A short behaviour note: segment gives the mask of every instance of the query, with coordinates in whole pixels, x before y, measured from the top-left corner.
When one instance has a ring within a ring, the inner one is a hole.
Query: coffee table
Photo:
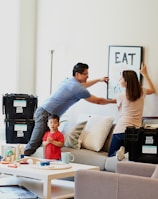
[[[5,175],[9,176],[9,177],[2,177],[0,179],[0,185],[13,184],[18,184],[24,186],[36,194],[41,198],[48,199],[73,197],[74,195],[74,182],[67,181],[61,180],[64,178],[72,177],[74,176],[76,171],[81,169],[92,170],[99,170],[99,167],[95,166],[81,164],[71,163],[70,162],[69,167],[62,169],[50,169],[36,168],[29,164],[27,165],[21,165],[16,168],[12,168],[7,165],[3,164],[0,164],[0,172]],[[13,176],[11,178],[10,175]]]

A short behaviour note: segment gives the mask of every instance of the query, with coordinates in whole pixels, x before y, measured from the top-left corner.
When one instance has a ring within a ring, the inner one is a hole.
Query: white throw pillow
[[[100,151],[103,146],[106,139],[108,135],[113,124],[113,122],[114,118],[110,117],[100,116],[92,116],[87,122],[83,130],[82,131],[81,136],[80,134],[79,142],[82,142],[82,147],[87,149],[96,151]]]
[[[81,143],[79,142],[78,141],[80,135],[86,123],[86,120],[85,122],[77,123],[71,123],[71,122],[66,125],[65,126],[63,129],[62,133],[64,134],[64,145],[67,147],[75,148],[76,149],[80,149],[81,147]]]

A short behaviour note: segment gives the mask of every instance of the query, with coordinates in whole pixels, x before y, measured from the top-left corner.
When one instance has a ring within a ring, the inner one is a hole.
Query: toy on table
[[[18,163],[23,162],[28,162],[30,164],[38,164],[39,162],[40,166],[46,166],[50,165],[50,161],[39,159],[41,158],[29,157],[25,157],[21,159],[16,162],[20,162]]]

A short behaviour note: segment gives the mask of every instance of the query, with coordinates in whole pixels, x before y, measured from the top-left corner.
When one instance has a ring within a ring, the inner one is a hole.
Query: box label
[[[146,136],[145,144],[153,144],[154,142],[153,136]]]
[[[18,131],[17,132],[17,137],[24,137],[24,132],[20,130]]]
[[[16,107],[16,113],[23,113],[23,107]]]
[[[13,100],[13,106],[16,107],[26,107],[27,103],[27,101],[25,100]]]
[[[15,124],[14,127],[14,131],[27,131],[27,125],[25,124]]]
[[[142,146],[142,153],[147,154],[157,154],[157,146],[143,145]]]

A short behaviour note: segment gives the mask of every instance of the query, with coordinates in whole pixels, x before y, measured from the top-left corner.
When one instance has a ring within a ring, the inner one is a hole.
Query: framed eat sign
[[[108,57],[108,73],[109,81],[107,87],[107,98],[112,99],[112,98],[116,98],[117,93],[121,92],[122,90],[119,83],[120,75],[121,75],[123,70],[132,70],[136,71],[136,72],[140,81],[142,80],[142,77],[139,71],[140,69],[143,57],[143,47],[141,46],[119,46],[111,45],[109,46]]]

